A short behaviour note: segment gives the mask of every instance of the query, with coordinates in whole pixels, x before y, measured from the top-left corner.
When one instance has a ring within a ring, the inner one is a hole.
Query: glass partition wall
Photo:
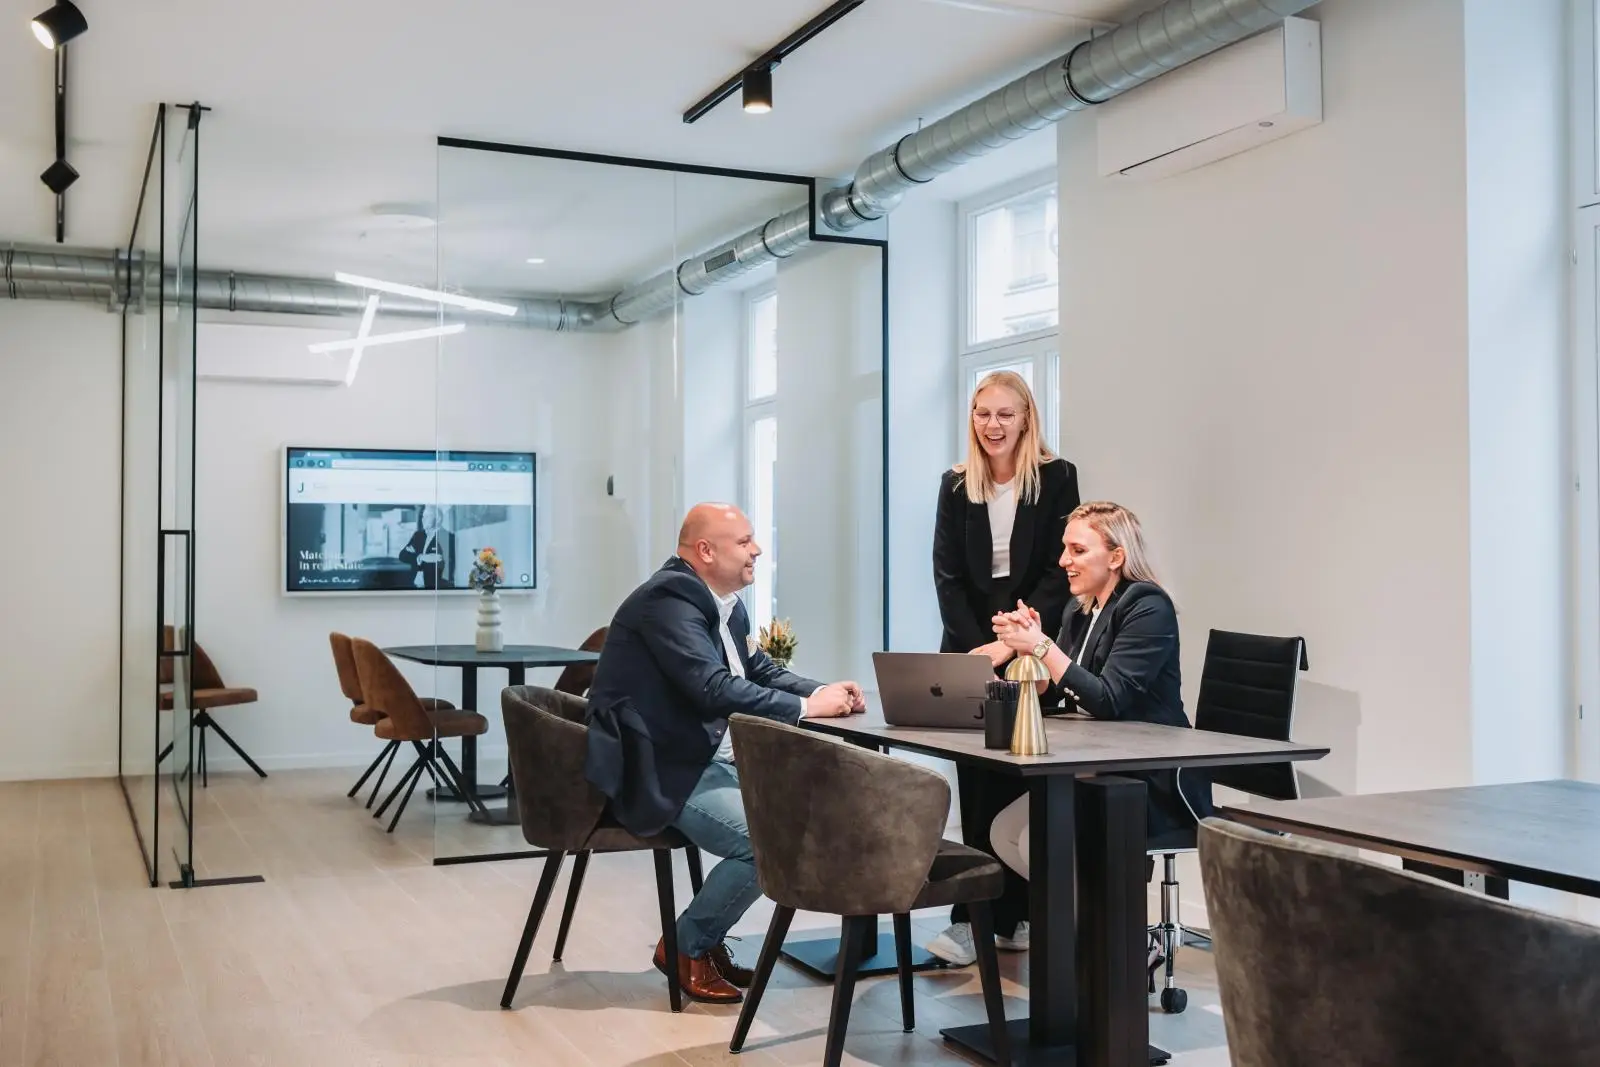
[[[438,450],[465,470],[440,475],[439,499],[455,555],[452,589],[435,594],[434,642],[473,662],[435,666],[431,692],[482,714],[487,732],[470,740],[439,737],[477,793],[472,800],[434,803],[435,862],[463,862],[528,853],[517,818],[499,693],[509,683],[586,690],[583,649],[596,647],[621,600],[674,553],[682,515],[700,500],[732,502],[749,514],[764,552],[745,602],[755,628],[783,618],[799,635],[794,669],[813,676],[870,678],[870,653],[882,647],[882,480],[883,252],[881,244],[832,244],[808,239],[809,179],[677,168],[649,162],[448,140],[439,147],[439,288],[482,298],[510,292],[520,313],[503,321],[444,308],[441,323],[463,327],[439,340],[436,381]],[[473,562],[488,548],[501,562],[504,583],[491,599],[473,587]],[[502,481],[490,468],[527,461],[531,480]],[[802,239],[780,244],[778,220],[787,213]],[[763,230],[786,259],[764,254]]]
[[[347,178],[327,212],[341,224],[296,219],[271,185],[240,186],[267,138],[224,122],[206,133],[211,153],[234,168],[205,189],[205,231],[196,225],[199,131],[172,107],[157,128],[151,178],[132,245],[167,282],[130,295],[125,322],[123,779],[154,882],[180,884],[525,855],[501,709],[501,690],[517,682],[582,692],[601,634],[624,597],[674,553],[684,511],[698,501],[730,501],[748,513],[764,552],[744,601],[755,629],[783,619],[799,637],[793,668],[826,681],[851,676],[871,686],[870,652],[883,647],[883,242],[841,242],[815,227],[815,183],[803,178],[706,170],[472,142],[442,141],[419,166],[412,145],[359,145],[325,165]],[[362,698],[395,702],[407,685],[430,711],[419,727],[360,720],[331,652],[335,633],[371,642],[389,690]],[[214,711],[194,708],[195,660],[202,646],[221,676],[255,700]],[[489,550],[499,566],[492,598],[474,578],[490,569]],[[229,306],[256,293],[278,294],[243,314]]]
[[[194,885],[195,682],[194,553],[195,534],[196,290],[200,110],[159,107],[128,250],[120,269],[119,296],[123,305],[122,603],[119,720],[119,774],[152,884]]]

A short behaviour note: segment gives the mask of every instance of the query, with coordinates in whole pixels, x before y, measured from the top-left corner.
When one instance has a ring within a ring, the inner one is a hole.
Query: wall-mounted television
[[[535,516],[537,460],[534,453],[288,447],[285,451],[285,524],[284,593],[421,592],[468,590],[472,562],[481,548],[493,547],[505,565],[504,589],[529,590],[536,585]]]

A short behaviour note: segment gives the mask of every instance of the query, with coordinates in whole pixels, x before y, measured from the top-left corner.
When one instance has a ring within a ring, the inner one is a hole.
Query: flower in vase
[[[761,627],[758,632],[758,645],[777,664],[782,667],[787,667],[791,664],[798,642],[791,624],[787,619],[779,620],[775,619],[767,626]]]
[[[469,585],[473,588],[479,589],[487,593],[493,593],[504,581],[504,566],[493,547],[485,547],[476,554],[469,577]]]

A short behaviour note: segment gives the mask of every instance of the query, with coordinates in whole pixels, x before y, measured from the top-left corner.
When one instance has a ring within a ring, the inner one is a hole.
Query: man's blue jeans
[[[703,851],[723,858],[706,876],[702,888],[677,921],[678,950],[691,958],[700,958],[722,942],[731,928],[761,895],[756,873],[737,772],[732,764],[714,759],[702,776],[673,825]]]

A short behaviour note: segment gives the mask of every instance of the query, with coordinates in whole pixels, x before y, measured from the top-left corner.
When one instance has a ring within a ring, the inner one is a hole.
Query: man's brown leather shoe
[[[727,944],[724,942],[717,945],[707,953],[707,957],[713,961],[717,970],[726,981],[742,989],[748,989],[753,981],[753,971],[737,964],[733,959]]]
[[[722,977],[711,955],[696,960],[679,952],[677,962],[679,982],[683,994],[694,1000],[711,1003],[738,1003],[744,998],[739,990]],[[654,966],[664,974],[668,974],[664,940],[658,941],[653,960]]]

